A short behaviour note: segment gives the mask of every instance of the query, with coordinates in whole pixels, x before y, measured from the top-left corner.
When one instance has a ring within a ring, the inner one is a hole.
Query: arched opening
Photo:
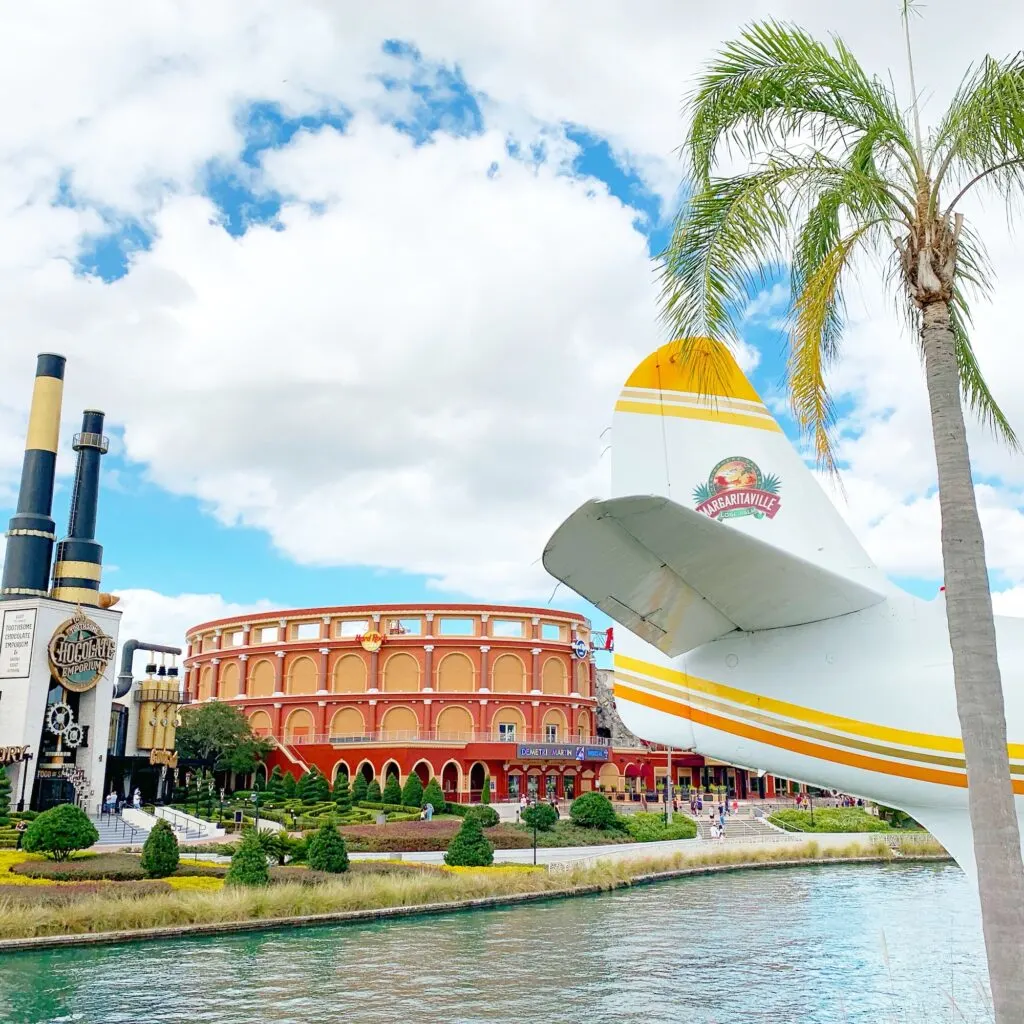
[[[200,701],[205,700],[213,696],[213,672],[212,667],[206,666],[201,670],[199,683],[198,698]]]
[[[315,694],[318,687],[318,672],[317,667],[313,660],[306,656],[301,656],[291,661],[288,666],[285,687],[285,692],[290,695],[301,695],[305,696]]]
[[[398,764],[394,759],[390,759],[383,765],[381,773],[382,785],[385,784],[392,775],[397,777],[401,783],[402,778],[400,769]]]
[[[416,714],[410,708],[402,706],[388,708],[382,719],[379,732],[381,741],[399,742],[416,739],[418,735],[418,722]]]
[[[543,720],[543,736],[544,742],[553,743],[566,741],[567,735],[567,723],[565,715],[560,709],[550,709],[545,714]]]
[[[272,721],[270,716],[266,711],[260,710],[256,710],[248,718],[249,725],[252,731],[256,736],[265,737],[270,736],[272,732]]]
[[[285,723],[284,736],[286,743],[300,743],[309,742],[313,739],[314,725],[313,718],[309,711],[303,708],[296,708],[289,713]]]
[[[590,717],[589,713],[585,711],[580,711],[577,721],[577,735],[579,739],[587,740],[591,738],[591,732]]]
[[[517,742],[525,740],[526,725],[525,718],[518,708],[512,707],[503,707],[496,712],[492,720],[491,731],[492,738],[508,742]]]
[[[550,657],[543,663],[542,674],[542,683],[541,688],[544,693],[555,695],[566,695],[568,691],[567,682],[567,674],[565,665],[559,657]]]
[[[599,787],[606,793],[617,793],[620,788],[620,776],[617,766],[611,763],[607,763],[601,767],[598,780]]]
[[[348,778],[350,775],[349,768],[347,764],[344,760],[340,760],[335,766],[332,775],[333,782],[332,785],[337,785],[342,777]]]
[[[412,655],[405,652],[399,652],[389,656],[384,665],[383,674],[383,692],[416,692],[419,688],[419,666],[416,660]]]
[[[526,671],[523,662],[516,654],[503,654],[494,661],[492,672],[492,690],[497,693],[526,693]]]
[[[435,729],[438,740],[455,741],[468,741],[472,739],[474,734],[474,725],[471,713],[465,708],[461,706],[450,706],[444,708],[437,717]]]
[[[426,760],[422,760],[414,764],[413,771],[419,778],[421,783],[425,788],[433,774],[431,765]]]
[[[438,667],[438,690],[446,692],[470,692],[474,690],[474,667],[470,659],[464,654],[457,652],[448,654],[440,660]]]
[[[332,690],[336,693],[353,693],[366,691],[367,669],[366,662],[357,654],[346,654],[338,659],[334,666],[332,678]]]
[[[249,697],[269,697],[273,695],[275,682],[274,667],[268,659],[261,659],[253,664],[250,669],[249,682]]]
[[[476,802],[480,800],[487,774],[486,766],[480,762],[475,762],[471,767],[469,776],[470,802]]]
[[[223,665],[217,687],[217,695],[219,699],[224,700],[236,697],[239,692],[239,670],[237,662],[232,661]]]
[[[372,764],[368,761],[364,760],[359,766],[357,773],[362,775],[367,783],[372,782],[375,777],[375,772]]]
[[[365,733],[365,724],[361,711],[355,707],[345,707],[338,710],[332,718],[329,733],[332,741],[347,740],[363,737]]]
[[[455,762],[449,761],[443,766],[441,776],[441,783],[446,799],[457,800],[457,796],[460,786],[460,771],[458,766]]]
[[[590,697],[589,674],[589,665],[587,661],[580,661],[576,662],[575,675],[576,680],[575,689],[582,697]]]

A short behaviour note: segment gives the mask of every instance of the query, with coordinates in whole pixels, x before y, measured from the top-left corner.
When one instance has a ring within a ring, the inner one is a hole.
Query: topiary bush
[[[440,814],[445,813],[447,805],[440,785],[436,776],[430,779],[424,790],[420,806],[424,806],[428,803],[431,804],[436,814]]]
[[[376,778],[368,784],[366,789],[365,800],[372,803],[379,803],[383,802],[382,797],[381,788]]]
[[[177,838],[169,823],[159,818],[143,844],[140,866],[149,878],[165,877],[173,873],[178,867],[180,858]]]
[[[484,805],[489,805],[491,797],[491,780],[489,775],[485,775],[481,794],[481,803]]]
[[[340,814],[346,814],[352,809],[352,797],[349,785],[348,776],[343,773],[339,773],[336,778],[334,787],[333,796],[335,806]]]
[[[608,829],[616,829],[621,827],[618,817],[610,800],[601,793],[589,792],[582,795],[574,800],[570,808],[570,816],[573,824],[583,828]]]
[[[0,827],[8,825],[10,821],[10,802],[11,786],[5,766],[0,766]],[[24,764],[22,770],[26,770]]]
[[[346,872],[349,866],[349,860],[344,840],[333,822],[322,826],[308,843],[307,860],[310,870],[327,872],[334,874]]]
[[[302,775],[296,787],[296,797],[301,800],[303,804],[310,805],[328,800],[330,795],[329,785],[327,780],[315,765]]]
[[[500,818],[498,812],[492,807],[485,805],[479,805],[471,808],[471,815],[476,818],[484,829],[495,827],[499,824]]]
[[[40,852],[52,860],[64,861],[75,851],[88,848],[99,841],[98,831],[85,813],[75,805],[65,804],[53,808],[39,815],[29,826],[24,835],[23,848],[29,852]]]
[[[289,772],[284,772],[282,778],[282,795],[287,800],[296,798],[297,783],[295,777]]]
[[[451,841],[443,859],[447,865],[471,867],[490,866],[493,862],[493,847],[483,834],[478,816],[473,814],[465,818],[459,831]]]
[[[278,764],[273,769],[268,779],[265,789],[268,798],[278,801],[284,799],[284,787],[282,771]]]
[[[388,774],[386,781],[381,797],[381,802],[385,803],[398,805],[402,804],[402,793],[397,774]]]
[[[401,792],[401,803],[404,805],[418,808],[423,806],[424,800],[424,788],[420,779],[417,773],[413,771],[408,776]]]
[[[267,858],[258,835],[254,830],[247,830],[237,850],[233,855],[225,880],[226,885],[254,887],[266,886],[269,882]]]
[[[551,831],[559,819],[557,810],[549,804],[543,803],[539,803],[525,807],[521,812],[520,817],[521,822],[531,828],[535,827],[539,831]]]
[[[358,772],[352,785],[352,800],[353,804],[361,803],[367,799],[368,784],[366,779],[362,772]]]

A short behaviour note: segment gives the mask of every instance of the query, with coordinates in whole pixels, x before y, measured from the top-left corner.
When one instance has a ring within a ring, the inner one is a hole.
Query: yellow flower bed
[[[221,890],[224,886],[224,879],[219,877],[205,876],[195,876],[175,877],[171,876],[160,880],[167,882],[174,890],[211,892]]]
[[[17,850],[0,850],[0,885],[47,885],[64,884],[41,878],[32,878],[12,873],[11,869],[14,865],[31,860],[43,860],[42,855],[29,853]]]
[[[469,867],[441,865],[442,870],[455,873],[496,873],[501,874],[545,872],[547,867],[529,865],[513,864],[500,864],[484,867]]]

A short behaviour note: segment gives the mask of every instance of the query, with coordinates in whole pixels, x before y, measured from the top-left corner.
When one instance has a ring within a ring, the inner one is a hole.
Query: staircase
[[[107,845],[133,845],[143,843],[148,835],[148,830],[132,826],[118,815],[103,815],[90,817],[92,822],[99,834],[98,844]]]
[[[767,823],[763,818],[734,815],[726,815],[724,841],[782,841],[792,838],[790,834]],[[711,819],[705,814],[693,819],[697,826],[700,839],[713,839]]]

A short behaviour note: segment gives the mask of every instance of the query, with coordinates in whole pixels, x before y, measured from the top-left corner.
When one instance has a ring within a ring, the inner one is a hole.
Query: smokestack
[[[57,545],[51,596],[55,599],[93,607],[101,605],[99,592],[102,562],[102,547],[95,540],[99,487],[100,459],[108,450],[108,440],[103,434],[104,412],[87,409],[83,414],[82,431],[74,436],[73,447],[78,454],[70,514],[68,536]]]
[[[7,535],[8,540],[0,590],[0,600],[48,595],[51,559],[55,537],[55,524],[51,516],[66,357],[53,354],[40,354],[37,359],[37,367],[32,398],[21,482],[16,514],[11,518]]]

